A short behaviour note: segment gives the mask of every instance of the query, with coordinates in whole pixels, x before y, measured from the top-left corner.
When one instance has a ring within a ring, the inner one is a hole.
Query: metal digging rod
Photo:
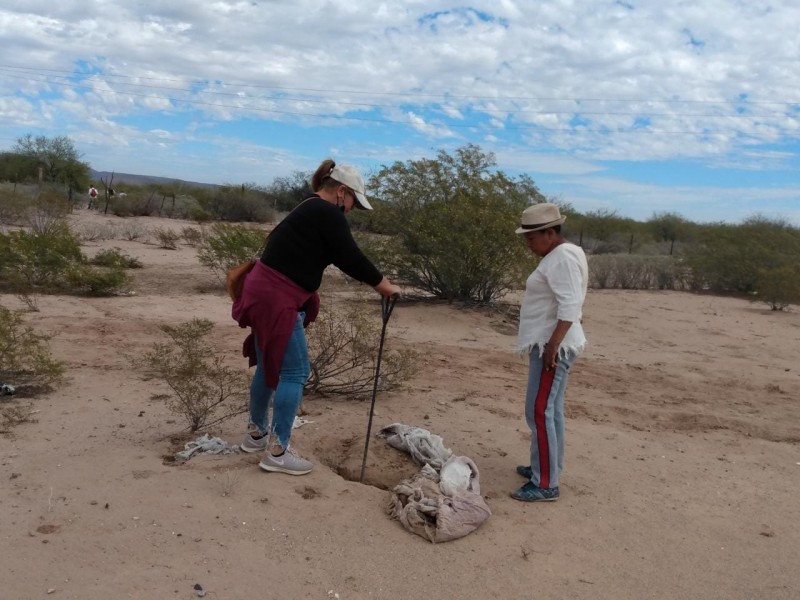
[[[387,325],[393,309],[397,300],[397,296],[395,295],[389,298],[382,297],[381,303],[382,311],[382,327],[379,347],[376,364],[371,403],[366,437],[359,482],[363,484],[367,459],[372,424],[380,371],[381,362],[385,339]]]

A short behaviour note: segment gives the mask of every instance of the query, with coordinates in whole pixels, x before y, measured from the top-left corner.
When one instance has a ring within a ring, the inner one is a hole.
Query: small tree
[[[223,355],[208,338],[214,324],[208,319],[195,318],[176,326],[162,325],[161,330],[169,337],[168,341],[155,343],[150,351],[141,358],[141,366],[164,382],[172,389],[174,395],[167,400],[167,406],[172,412],[185,418],[191,432],[205,429],[246,411],[246,402],[249,386],[249,379],[246,371],[231,368],[223,364]]]
[[[83,189],[88,185],[89,164],[80,161],[80,155],[69,137],[63,136],[52,138],[28,134],[17,139],[13,152],[34,161],[42,168],[45,179],[50,182],[59,183],[74,189]]]
[[[665,212],[663,213],[654,213],[650,219],[646,222],[646,227],[657,241],[669,243],[669,255],[673,255],[676,242],[681,241],[687,238],[692,225],[684,218],[676,213]]]
[[[400,280],[443,299],[491,302],[518,286],[531,265],[525,245],[514,231],[525,206],[546,200],[528,177],[513,179],[494,169],[496,163],[493,154],[482,152],[477,146],[469,145],[457,150],[453,156],[441,150],[435,159],[424,159],[385,167],[372,178],[369,187],[380,200],[376,217],[380,230],[392,235],[388,250],[378,263]]]
[[[304,199],[308,197],[313,193],[310,186],[310,180],[313,173],[307,172],[295,171],[290,177],[277,177],[273,181],[265,190],[265,194],[271,205],[274,210],[286,212],[291,210],[296,206]]]

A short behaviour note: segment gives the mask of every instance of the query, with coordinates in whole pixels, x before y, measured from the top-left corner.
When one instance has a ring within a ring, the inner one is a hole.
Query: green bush
[[[8,282],[13,289],[51,291],[63,289],[65,285],[64,280],[66,272],[72,267],[83,263],[85,259],[81,252],[78,240],[63,223],[61,228],[49,233],[38,234],[25,231],[13,231],[6,234],[0,234],[0,280]]]
[[[753,294],[758,292],[758,282],[762,272],[800,264],[800,230],[781,221],[768,220],[762,217],[752,217],[740,225],[719,224],[705,227],[698,234],[699,241],[685,250],[687,264],[692,268],[695,288],[720,293]]]
[[[90,263],[97,266],[120,269],[131,269],[142,268],[142,263],[138,258],[132,257],[126,254],[119,248],[113,248],[100,251],[91,259]]]
[[[212,190],[210,195],[198,199],[201,208],[211,215],[214,220],[223,221],[242,221],[263,223],[275,220],[275,211],[271,208],[270,201],[265,193],[257,189],[245,188],[234,186],[224,186]]]
[[[534,263],[520,236],[514,234],[522,211],[526,206],[545,200],[529,178],[513,179],[496,170],[494,157],[471,145],[457,150],[454,156],[441,151],[435,160],[425,159],[385,167],[372,178],[369,187],[379,199],[372,224],[392,237],[383,245],[383,253],[372,256],[382,269],[398,280],[443,299],[482,302],[491,302],[521,285]]]
[[[210,222],[214,220],[214,216],[206,210],[200,207],[191,207],[188,212],[188,217],[192,220],[197,222],[201,224]]]
[[[89,266],[82,252],[77,238],[64,224],[51,232],[38,234],[24,231],[14,231],[0,235],[0,288],[24,294],[40,292],[45,293],[88,293],[96,295],[110,295],[128,284],[128,276],[120,269],[99,269]]]
[[[209,319],[196,319],[174,326],[163,325],[160,329],[169,337],[168,341],[156,343],[138,362],[139,366],[165,382],[175,394],[167,400],[167,406],[173,413],[186,419],[190,431],[195,432],[209,427],[246,411],[249,388],[249,378],[246,371],[230,368],[223,364],[223,353],[216,348],[209,337],[214,325]]]
[[[0,383],[7,383],[16,386],[18,392],[22,389],[45,390],[57,383],[63,374],[65,367],[63,362],[53,359],[48,344],[50,337],[44,334],[38,333],[31,327],[25,324],[21,312],[8,310],[0,305]]]
[[[130,278],[123,268],[118,266],[107,268],[95,268],[82,264],[73,266],[67,273],[67,279],[72,293],[81,293],[96,296],[107,296],[116,294],[130,285]]]
[[[793,304],[800,304],[800,266],[793,266],[786,265],[778,267],[760,270],[756,281],[757,297],[763,302],[769,305],[773,311],[782,310]]]
[[[219,279],[223,281],[228,270],[246,261],[257,257],[265,242],[265,234],[262,230],[240,225],[226,224],[215,224],[199,245],[198,254],[199,262],[212,270]]]

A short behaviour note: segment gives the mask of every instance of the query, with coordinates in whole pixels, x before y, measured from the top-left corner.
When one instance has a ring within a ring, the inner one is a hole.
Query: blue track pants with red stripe
[[[529,377],[526,398],[526,421],[532,432],[531,441],[531,455],[532,483],[543,488],[558,487],[560,474],[563,469],[564,449],[564,396],[570,369],[578,355],[573,352],[562,353],[554,370],[545,372],[543,361],[539,354],[539,346],[534,346],[530,355]]]

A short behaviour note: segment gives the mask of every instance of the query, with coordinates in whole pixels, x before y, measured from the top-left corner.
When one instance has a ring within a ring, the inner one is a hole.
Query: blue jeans
[[[268,431],[268,414],[272,398],[274,393],[273,415],[271,431],[284,449],[289,446],[294,420],[302,400],[303,388],[310,373],[307,344],[303,323],[306,314],[300,312],[298,316],[283,358],[277,390],[273,390],[267,386],[264,373],[263,358],[256,338],[257,367],[250,388],[250,400],[249,405],[250,425],[265,435]]]
[[[543,361],[539,354],[539,347],[535,345],[531,352],[525,410],[527,423],[531,430],[531,466],[532,472],[531,483],[544,488],[558,487],[560,473],[563,469],[564,449],[564,394],[567,384],[570,369],[578,355],[573,352],[567,352],[559,357],[556,368],[552,371],[545,371]]]

